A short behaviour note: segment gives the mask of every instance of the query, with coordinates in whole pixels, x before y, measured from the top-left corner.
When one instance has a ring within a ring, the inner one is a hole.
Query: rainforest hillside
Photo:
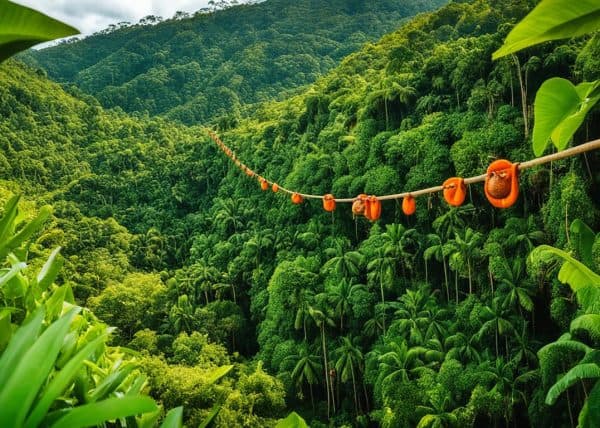
[[[375,1],[271,0],[257,4],[240,5],[209,13],[199,12],[191,16],[182,15],[160,22],[158,17],[147,18],[136,24],[122,25],[81,40],[38,51],[30,51],[26,60],[45,69],[52,78],[60,82],[76,84],[83,91],[95,96],[104,107],[119,107],[128,112],[147,112],[151,115],[159,114],[193,125],[226,114],[238,114],[243,104],[284,97],[287,91],[312,82],[335,66],[341,58],[399,26],[406,18],[441,5],[445,0],[381,0]]]
[[[168,408],[184,404],[184,419],[193,427],[209,416],[214,426],[274,426],[276,420],[295,409],[314,427],[341,426],[375,427],[490,426],[574,427],[596,395],[595,367],[600,347],[596,288],[577,294],[556,278],[560,264],[531,250],[542,243],[562,249],[587,267],[590,279],[600,273],[600,205],[600,157],[597,151],[521,171],[519,199],[513,207],[499,211],[489,204],[480,184],[469,185],[465,205],[452,208],[438,194],[417,198],[416,215],[405,216],[398,202],[384,201],[381,218],[374,223],[352,213],[348,204],[339,204],[334,213],[325,212],[319,200],[292,205],[288,195],[266,191],[227,160],[207,136],[205,125],[189,126],[143,113],[104,108],[83,86],[56,84],[40,69],[14,61],[0,66],[0,197],[23,191],[29,200],[28,211],[47,203],[54,207],[53,219],[31,248],[31,256],[43,259],[59,244],[65,264],[56,284],[73,290],[76,301],[89,307],[100,319],[119,328],[112,342],[139,351],[140,370],[148,375],[148,392]],[[496,61],[490,58],[512,28],[536,3],[528,0],[476,0],[450,3],[436,11],[419,15],[374,43],[367,43],[314,83],[285,100],[260,102],[248,118],[226,109],[224,119],[212,124],[225,143],[253,170],[282,186],[306,193],[353,197],[361,193],[380,195],[440,185],[447,177],[481,175],[493,159],[505,158],[517,162],[533,158],[531,136],[534,95],[544,80],[555,75],[577,83],[600,78],[600,38],[597,34],[542,44]],[[570,145],[600,138],[600,111],[592,109]],[[207,370],[230,365],[235,367],[214,385]],[[85,41],[52,49],[75,48]]]

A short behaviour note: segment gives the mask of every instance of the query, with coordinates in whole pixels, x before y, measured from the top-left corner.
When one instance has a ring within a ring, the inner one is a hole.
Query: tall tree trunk
[[[355,408],[357,415],[359,414],[358,403],[358,397],[357,393],[355,376],[354,369],[353,365],[352,364],[351,369],[352,380],[353,386],[354,398]]]
[[[385,334],[385,303],[384,294],[383,281],[384,280],[380,279],[380,286],[382,305],[382,324],[383,334]]]
[[[500,357],[499,356],[499,352],[498,335],[498,327],[499,329],[498,321],[496,321],[497,325],[495,331],[495,342],[496,358]]]
[[[387,99],[388,98],[384,97],[385,114],[386,126],[386,131],[389,130],[389,119],[388,106]]]
[[[456,269],[455,274],[455,290],[456,304],[458,304],[459,300],[458,280],[458,272]]]
[[[327,401],[327,413],[328,419],[330,418],[331,396],[328,363],[326,345],[325,341],[324,326],[324,321],[322,321],[321,329],[322,341],[322,346],[324,362],[324,370],[326,387]]]
[[[449,285],[448,281],[447,268],[445,260],[445,258],[442,253],[442,258],[444,275],[445,283],[447,298],[447,302],[451,301],[450,300],[449,291]]]
[[[527,93],[526,82],[524,82],[521,69],[521,66],[517,56],[513,53],[512,56],[513,60],[517,68],[517,74],[519,82],[521,94],[522,113],[524,121],[524,136],[526,140],[529,134],[529,130],[527,108]]]
[[[363,378],[362,384],[366,407],[365,412],[368,413],[370,409],[370,404],[369,397],[367,391],[366,386]]]
[[[468,270],[469,288],[469,294],[472,294],[472,279],[471,268],[471,264],[470,259],[467,260]]]

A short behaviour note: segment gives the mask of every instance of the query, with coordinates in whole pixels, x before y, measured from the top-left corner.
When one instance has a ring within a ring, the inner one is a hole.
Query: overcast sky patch
[[[26,5],[71,25],[80,30],[82,34],[88,35],[108,27],[109,25],[124,21],[135,23],[145,16],[151,15],[160,16],[166,19],[173,17],[178,10],[191,13],[208,6],[208,0],[71,0],[56,0],[50,2],[46,0],[15,0],[15,3]]]

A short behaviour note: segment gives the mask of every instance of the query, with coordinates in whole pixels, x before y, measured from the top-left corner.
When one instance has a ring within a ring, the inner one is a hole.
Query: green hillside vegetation
[[[110,344],[135,349],[140,372],[149,377],[146,391],[167,409],[184,405],[184,418],[191,427],[213,416],[213,426],[271,426],[294,409],[313,426],[453,427],[482,426],[574,427],[586,400],[596,404],[597,331],[597,286],[575,294],[548,254],[558,254],[593,279],[600,273],[600,219],[600,156],[595,152],[523,171],[520,177],[521,194],[515,207],[503,210],[491,208],[480,185],[471,185],[465,206],[451,209],[439,196],[417,198],[417,214],[407,218],[395,202],[385,202],[380,222],[353,218],[348,204],[326,214],[318,201],[292,205],[286,195],[262,190],[222,156],[201,125],[186,126],[162,117],[104,109],[85,89],[51,82],[42,71],[14,61],[0,66],[0,175],[3,201],[12,193],[24,192],[30,201],[54,206],[51,222],[31,247],[33,272],[58,244],[65,265],[55,282],[74,291],[73,301],[86,306],[102,321],[118,328]],[[289,99],[260,103],[251,117],[240,117],[233,108],[217,121],[219,135],[249,167],[283,186],[308,193],[353,197],[360,193],[380,195],[442,184],[447,177],[478,175],[497,157],[520,162],[534,157],[530,142],[533,98],[543,80],[558,75],[576,83],[600,78],[598,35],[542,44],[496,61],[490,59],[514,24],[533,7],[532,1],[477,0],[451,3],[435,12],[424,14],[343,59],[338,67]],[[575,136],[573,145],[600,137],[599,110],[595,108]],[[218,381],[210,382],[212,372],[231,365],[235,367]],[[109,40],[121,31],[136,31],[152,40],[142,28],[128,28],[100,36]],[[82,42],[53,49],[77,49]],[[217,19],[228,11],[195,20]],[[572,274],[567,282],[577,290]],[[547,245],[529,255],[539,243]]]
[[[374,40],[397,27],[403,19],[441,5],[445,0],[382,0],[376,1],[272,0],[264,3],[237,6],[214,12],[199,11],[191,17],[181,14],[160,23],[160,17],[148,17],[136,24],[122,24],[79,41],[29,53],[26,60],[45,69],[51,77],[61,82],[74,84],[84,91],[93,95],[106,107],[119,107],[128,112],[147,112],[151,115],[161,114],[188,124],[203,122],[227,114],[239,114],[243,105],[285,96],[288,91],[313,82],[336,65],[341,58],[358,49],[363,43]]]

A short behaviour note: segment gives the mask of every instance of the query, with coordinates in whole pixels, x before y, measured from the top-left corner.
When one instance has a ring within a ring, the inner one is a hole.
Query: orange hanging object
[[[279,189],[279,187],[277,183],[273,183],[272,186],[272,191],[275,193],[277,193]]]
[[[459,177],[453,177],[446,180],[443,184],[443,194],[444,198],[449,205],[456,207],[462,205],[466,197],[466,187],[464,183],[464,179]]]
[[[415,199],[412,195],[408,194],[408,195],[404,197],[402,204],[402,209],[405,215],[411,215],[415,213],[416,209],[416,203]]]
[[[252,177],[254,176],[254,172],[250,169],[248,168],[247,167],[245,171],[247,176]]]
[[[333,195],[331,194],[325,194],[323,198],[323,207],[325,211],[332,212],[335,210],[336,206],[336,202]]]
[[[303,202],[303,198],[300,194],[296,193],[293,193],[291,197],[292,203],[295,204],[300,204]]]
[[[519,195],[518,172],[518,163],[513,163],[504,159],[494,161],[488,168],[485,181],[484,189],[486,196],[492,205],[497,208],[507,208],[513,205],[516,201]]]
[[[366,199],[365,212],[365,217],[371,221],[375,221],[380,218],[381,212],[381,203],[377,197],[372,195]]]
[[[260,181],[260,185],[262,190],[265,191],[269,188],[269,185],[267,181],[263,178],[261,178]]]
[[[352,205],[352,210],[353,214],[357,216],[360,215],[364,215],[366,206],[367,195],[365,194],[361,194],[357,196]]]

